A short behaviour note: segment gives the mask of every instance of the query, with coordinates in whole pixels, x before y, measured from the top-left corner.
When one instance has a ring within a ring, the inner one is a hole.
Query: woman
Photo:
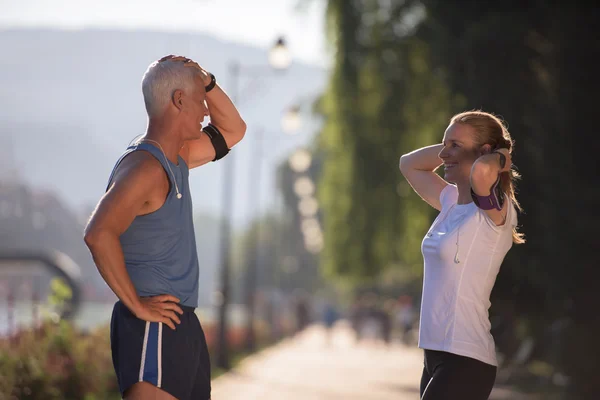
[[[469,111],[454,116],[445,132],[442,144],[425,147],[402,156],[400,160],[400,170],[420,197],[440,212],[423,240],[424,274],[419,337],[419,347],[424,349],[425,359],[421,385],[422,400],[454,399],[469,400],[487,399],[494,385],[497,363],[488,313],[491,292],[502,261],[513,243],[524,243],[523,235],[517,232],[517,214],[515,208],[520,208],[515,196],[514,181],[519,176],[512,168],[511,157],[513,142],[502,121],[492,114],[479,111]],[[434,172],[444,164],[444,180]]]

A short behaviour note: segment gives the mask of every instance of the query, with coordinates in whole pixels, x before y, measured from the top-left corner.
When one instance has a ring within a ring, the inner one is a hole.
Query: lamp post
[[[248,352],[254,351],[256,347],[256,340],[254,326],[255,303],[256,276],[258,267],[261,236],[261,222],[259,218],[255,229],[255,237],[250,236],[247,240],[248,244],[247,259],[248,263],[246,271],[245,282],[245,297],[247,309],[246,322],[246,326],[245,347]],[[250,193],[250,209],[255,211],[260,203],[260,197],[262,178],[263,137],[264,133],[262,128],[254,138],[256,147],[253,152],[256,159],[256,169],[249,168],[250,176],[250,181],[253,182],[252,189],[252,193]],[[253,228],[250,224],[250,234]],[[252,247],[255,251],[249,251]]]
[[[231,216],[233,208],[233,186],[235,152],[225,159],[222,193],[223,214],[220,225],[220,258],[221,262],[219,278],[220,292],[218,299],[218,332],[216,366],[226,370],[230,368],[228,341],[228,323],[227,318],[230,293],[230,280],[231,260],[230,256],[231,238]],[[286,70],[291,65],[291,57],[283,38],[279,38],[269,53],[269,67],[276,70]],[[239,79],[244,70],[238,61],[233,61],[229,67],[230,96],[234,104],[238,103],[239,89]]]
[[[245,344],[246,350],[250,352],[255,350],[256,346],[256,337],[254,323],[256,306],[255,301],[255,297],[257,284],[258,264],[262,258],[260,254],[262,225],[259,218],[256,228],[254,240],[248,239],[249,246],[253,246],[253,251],[249,251],[248,266],[246,273],[246,300],[247,308],[246,331],[246,340]],[[251,174],[250,178],[253,183],[253,193],[251,193],[251,209],[256,210],[260,204],[263,160],[263,141],[265,138],[265,131],[259,130],[260,134],[255,135],[254,139],[256,144],[253,154],[255,154],[257,161],[256,169],[250,169]],[[301,120],[298,107],[292,107],[286,111],[281,120],[281,125],[284,132],[289,135],[295,134],[301,125]],[[269,143],[275,143],[277,140],[269,140]],[[283,56],[279,58],[283,61]]]

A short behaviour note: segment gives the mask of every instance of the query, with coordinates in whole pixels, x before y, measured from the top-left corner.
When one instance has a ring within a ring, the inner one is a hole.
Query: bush
[[[121,398],[113,368],[110,346],[109,326],[105,326],[89,333],[82,332],[66,321],[56,323],[49,319],[39,328],[34,330],[24,330],[9,338],[0,339],[0,400],[116,400]],[[240,327],[231,327],[229,333],[230,355],[233,365],[248,354],[244,347],[246,331]],[[261,348],[272,343],[269,333],[271,329],[263,322],[257,322],[256,329],[257,348]],[[216,327],[210,323],[204,327],[211,357],[215,353]],[[223,372],[213,366],[211,371],[214,377]]]
[[[58,323],[45,322],[40,328],[21,332],[10,338],[0,340],[0,399],[21,400],[98,400],[121,399],[112,366],[108,329],[104,327],[88,334],[76,331],[69,323],[62,321]]]

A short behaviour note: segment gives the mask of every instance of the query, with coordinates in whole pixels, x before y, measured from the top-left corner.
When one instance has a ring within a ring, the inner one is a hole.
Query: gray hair
[[[195,78],[198,72],[195,68],[185,67],[183,62],[167,60],[162,62],[156,61],[151,64],[146,71],[142,79],[142,91],[147,112],[149,116],[160,115],[170,102],[174,91],[178,89],[182,90],[187,94],[191,94],[195,88]]]

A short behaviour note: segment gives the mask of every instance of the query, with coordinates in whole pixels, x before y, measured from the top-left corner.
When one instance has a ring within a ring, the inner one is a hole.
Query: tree
[[[328,22],[330,37],[336,48],[335,64],[330,84],[321,102],[321,110],[327,121],[318,141],[325,158],[320,187],[320,200],[323,206],[326,245],[322,259],[326,275],[340,277],[356,282],[375,279],[383,270],[400,265],[415,272],[415,277],[420,277],[419,235],[425,232],[433,211],[411,192],[398,171],[398,156],[417,147],[437,142],[441,139],[451,103],[459,100],[451,97],[438,72],[430,69],[428,44],[413,36],[415,26],[423,16],[423,10],[417,1],[394,2],[383,14],[378,1],[351,2],[329,1]]]

